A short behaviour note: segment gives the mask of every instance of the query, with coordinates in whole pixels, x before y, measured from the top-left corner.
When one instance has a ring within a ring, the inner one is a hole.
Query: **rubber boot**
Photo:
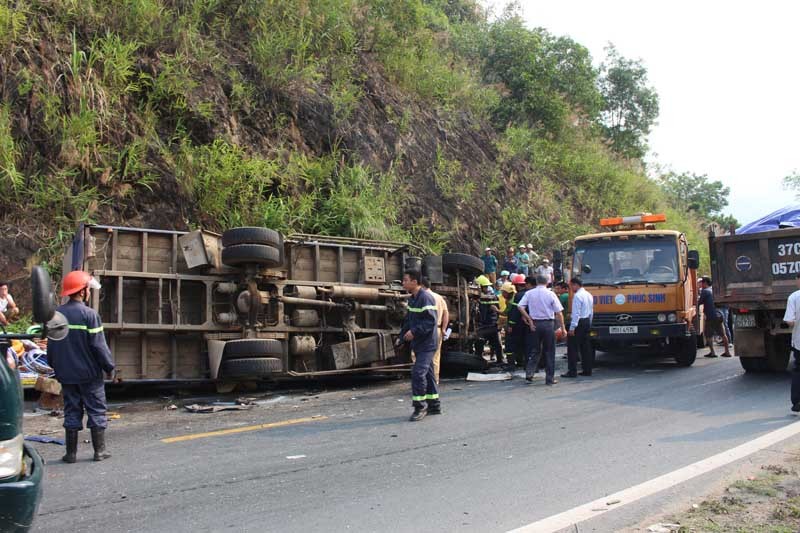
[[[105,438],[105,428],[95,427],[91,429],[92,442],[94,450],[94,461],[101,461],[111,457],[110,453],[106,451]]]
[[[427,414],[427,407],[415,407],[413,412],[409,420],[413,422],[421,421]]]
[[[78,437],[79,431],[77,430],[66,429],[65,434],[66,454],[62,457],[62,461],[66,463],[76,463],[76,458],[78,442]]]

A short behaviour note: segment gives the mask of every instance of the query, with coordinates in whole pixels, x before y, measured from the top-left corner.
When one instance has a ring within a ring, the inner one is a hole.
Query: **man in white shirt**
[[[555,335],[554,322],[557,323],[558,329],[564,333],[563,308],[557,296],[546,287],[550,279],[542,275],[537,275],[536,281],[537,285],[535,289],[528,290],[518,304],[518,308],[533,337],[530,344],[530,350],[527,357],[526,380],[532,382],[534,373],[539,361],[540,356],[545,355],[546,385],[553,385],[558,382],[554,377],[555,367]]]
[[[792,328],[791,347],[794,358],[794,363],[792,375],[791,394],[792,412],[800,412],[800,290],[797,290],[790,295],[787,302],[787,306],[783,321],[787,323]],[[798,274],[796,284],[800,288],[800,274]]]
[[[540,275],[547,277],[548,281],[548,285],[553,283],[554,281],[553,277],[554,273],[553,267],[549,265],[551,264],[547,258],[543,258],[541,266],[537,267],[535,272],[537,276]]]
[[[3,327],[8,326],[9,322],[19,314],[19,310],[12,297],[9,293],[9,288],[8,283],[4,281],[0,281],[0,323]]]
[[[582,371],[579,375],[591,377],[594,360],[594,356],[589,335],[593,313],[593,296],[583,287],[583,283],[580,277],[570,279],[570,288],[573,293],[571,312],[571,320],[568,335],[568,372],[560,376],[568,378],[574,378],[578,376],[577,367],[578,353],[580,356]]]

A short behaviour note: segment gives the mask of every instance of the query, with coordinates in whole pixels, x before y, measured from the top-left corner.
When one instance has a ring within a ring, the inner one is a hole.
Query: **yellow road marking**
[[[299,424],[310,422],[326,420],[329,417],[323,416],[316,417],[308,417],[288,420],[277,422],[219,430],[167,438],[160,440],[164,443],[170,443],[187,441],[196,439],[226,435],[261,430]]]

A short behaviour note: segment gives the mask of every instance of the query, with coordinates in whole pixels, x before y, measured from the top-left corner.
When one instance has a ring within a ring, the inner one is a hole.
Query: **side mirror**
[[[699,251],[695,250],[689,250],[687,257],[687,265],[689,269],[693,269],[695,270],[699,268],[700,257],[699,256]]]
[[[587,264],[582,267],[582,271],[586,274],[588,274],[592,272],[592,269],[590,265],[588,264]]]
[[[33,317],[36,323],[44,324],[50,321],[53,317],[55,313],[55,298],[53,293],[51,280],[46,270],[40,266],[35,266],[32,271],[31,278],[33,309]]]

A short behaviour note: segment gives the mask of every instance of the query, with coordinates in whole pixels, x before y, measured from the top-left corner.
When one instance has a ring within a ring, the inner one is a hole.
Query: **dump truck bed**
[[[752,309],[784,309],[789,295],[797,289],[796,279],[800,271],[800,229],[792,228],[760,233],[722,236],[713,236],[709,238],[714,295],[716,303],[736,307]]]

